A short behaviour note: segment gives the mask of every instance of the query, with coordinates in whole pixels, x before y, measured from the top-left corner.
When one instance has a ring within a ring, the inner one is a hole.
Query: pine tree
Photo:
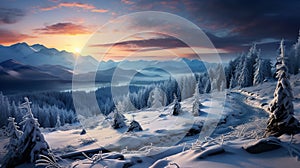
[[[264,69],[263,74],[263,75],[265,79],[273,77],[272,76],[272,71],[271,73],[272,65],[271,60],[269,59],[266,59],[262,60],[262,63],[264,68],[262,69]]]
[[[115,129],[118,129],[126,126],[125,122],[124,119],[125,121],[125,116],[123,115],[116,109],[114,112],[112,127]]]
[[[23,132],[19,130],[19,127],[15,121],[15,119],[11,117],[9,117],[8,120],[9,122],[6,131],[8,135],[8,137],[10,137],[9,143],[3,147],[7,150],[7,154],[4,157],[2,161],[3,165],[1,166],[6,167],[10,167],[11,163],[8,163],[12,161],[11,158],[13,158],[18,157],[18,153],[15,151],[18,151],[18,143],[19,139],[23,133]]]
[[[278,82],[274,94],[274,99],[272,100],[268,109],[271,114],[268,121],[265,136],[279,136],[285,133],[290,134],[294,134],[300,132],[300,125],[298,120],[293,116],[294,112],[293,103],[292,104],[293,96],[292,89],[290,85],[289,80],[288,70],[286,64],[285,65],[286,60],[284,48],[284,42],[282,39],[280,46],[280,54],[277,60],[278,60],[276,68],[277,72],[276,71]]]
[[[61,127],[60,115],[58,113],[57,115],[57,119],[55,127],[57,128]]]
[[[200,101],[199,85],[199,82],[196,84],[195,91],[193,98],[194,99],[193,103],[192,114],[195,116],[199,116],[200,108],[202,105]]]
[[[247,87],[252,85],[249,83],[253,82],[250,80],[251,77],[248,66],[248,59],[246,58],[243,65],[240,76],[239,75],[238,81],[238,85],[243,88],[243,87]]]
[[[16,151],[16,155],[7,157],[3,165],[1,166],[6,167],[13,167],[22,163],[26,162],[30,162],[32,163],[38,159],[40,154],[47,155],[48,155],[49,146],[47,142],[45,141],[44,137],[39,128],[39,124],[36,118],[34,118],[31,109],[30,105],[31,103],[27,97],[25,97],[25,102],[19,107],[27,110],[27,114],[23,117],[23,121],[19,124],[23,125],[22,129],[23,133],[21,137],[19,138],[18,143],[18,147]]]
[[[264,79],[265,79],[264,75],[264,71],[267,71],[263,68],[265,68],[263,62],[264,61],[260,58],[260,54],[258,54],[255,65],[254,64],[255,73],[254,71],[254,76],[253,85],[257,85],[261,83],[263,83]]]
[[[294,74],[298,74],[299,73],[300,63],[300,31],[299,29],[299,34],[297,43],[294,45],[295,54],[294,58],[295,56],[295,60],[294,67],[295,65],[294,70]]]
[[[238,61],[236,69],[235,67],[234,75],[234,79],[231,80],[236,83],[235,84],[235,86],[233,82],[232,85],[231,83],[232,87],[240,86],[242,81],[239,80],[241,75],[242,75],[242,71],[244,66],[244,61],[245,63],[246,58],[245,54],[243,54],[237,58]]]
[[[163,98],[161,95],[160,90],[158,87],[155,87],[149,97],[150,106],[153,108],[159,108],[163,106],[162,104]]]
[[[0,113],[1,111],[0,120],[0,127],[5,126],[8,124],[8,120],[6,120],[10,117],[8,116],[11,116],[10,111],[11,110],[10,107],[11,109],[10,104],[8,98],[1,93],[3,92],[0,92]]]
[[[173,113],[171,113],[175,116],[179,115],[181,112],[181,105],[179,101],[178,100],[177,96],[174,94],[174,102]]]
[[[247,79],[249,83],[247,83],[247,86],[252,86],[253,82],[255,69],[254,70],[254,65],[259,55],[260,51],[257,47],[255,43],[254,43],[249,50],[247,57],[246,67],[248,70],[248,74]]]

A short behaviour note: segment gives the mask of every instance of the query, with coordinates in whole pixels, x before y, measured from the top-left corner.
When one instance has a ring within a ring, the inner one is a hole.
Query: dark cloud
[[[58,23],[51,25],[47,26],[43,28],[34,29],[35,31],[35,32],[43,34],[66,34],[73,35],[82,34],[86,34],[90,33],[90,32],[87,27],[80,25],[68,22],[66,23]]]
[[[25,16],[25,12],[23,10],[14,8],[0,8],[0,25],[3,24],[12,24],[18,22],[21,18]]]
[[[0,43],[3,44],[8,44],[24,41],[25,39],[32,38],[36,38],[33,36],[29,35],[16,32],[3,29],[0,29]]]
[[[287,2],[279,0],[268,1],[254,0],[250,1],[230,0],[194,0],[184,1],[186,8],[190,15],[190,17],[198,19],[199,25],[207,28],[207,31],[221,31],[225,29],[231,29],[230,35],[243,36],[249,37],[252,36],[257,39],[266,38],[295,38],[300,27],[300,9],[299,11],[300,1],[294,0]]]
[[[97,44],[89,46],[91,47],[103,47],[108,46],[121,47],[125,49],[123,50],[132,51],[137,50],[143,48],[150,48],[146,50],[166,49],[168,49],[182,47],[187,47],[187,45],[181,41],[175,38],[169,37],[163,37],[161,38],[157,38],[138,40],[132,40],[124,41],[116,43],[108,44]]]
[[[160,1],[156,0],[152,1],[144,1],[136,0],[134,3],[134,9],[137,10],[162,10],[168,12],[174,11],[177,14],[192,21],[205,31],[217,48],[223,48],[232,51],[242,51],[254,42],[262,41],[269,38],[280,40],[282,37],[289,41],[296,41],[300,24],[300,1],[296,0],[287,1],[277,0],[270,1],[254,0],[249,1],[231,0],[182,0],[170,1],[166,0]],[[153,23],[146,20],[139,20],[134,24],[137,26],[154,26],[146,24]],[[175,11],[170,9],[177,9]],[[265,48],[269,49],[270,47]]]

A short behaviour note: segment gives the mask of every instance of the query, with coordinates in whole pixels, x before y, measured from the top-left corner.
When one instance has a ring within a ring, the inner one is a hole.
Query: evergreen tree
[[[264,71],[263,70],[263,75],[265,79],[273,77],[272,76],[272,71],[271,73],[272,65],[271,60],[269,59],[266,59],[262,60],[263,67]]]
[[[243,87],[247,87],[252,85],[249,83],[252,83],[251,78],[251,77],[248,66],[249,62],[248,64],[248,59],[246,58],[244,62],[244,64],[242,68],[241,73],[238,79],[238,85],[243,88]]]
[[[116,109],[114,113],[112,126],[114,129],[118,129],[126,126],[125,121],[125,116],[122,114],[117,110]]]
[[[196,85],[195,90],[194,96],[193,99],[194,99],[193,103],[192,114],[195,116],[199,116],[200,110],[200,108],[202,105],[200,101],[199,85],[199,81]]]
[[[8,156],[2,166],[5,167],[13,167],[22,163],[26,162],[30,162],[32,163],[38,159],[40,154],[47,155],[48,155],[49,146],[47,142],[45,141],[44,137],[39,128],[39,124],[36,118],[34,118],[31,109],[30,105],[31,103],[27,97],[25,97],[25,102],[19,107],[26,109],[27,113],[26,114],[23,118],[23,121],[19,124],[23,125],[23,130],[22,128],[23,133],[21,137],[19,138],[18,143],[18,147],[16,151],[16,155]]]
[[[57,118],[57,119],[55,127],[57,128],[61,127],[60,115],[58,113]]]
[[[254,66],[255,70],[254,75],[253,85],[257,85],[261,83],[263,83],[264,79],[265,79],[264,72],[265,71],[267,71],[263,68],[265,68],[263,62],[263,60],[261,59],[259,54],[258,54],[255,65]]]
[[[10,137],[9,143],[3,147],[7,150],[7,154],[4,157],[2,161],[3,165],[2,166],[10,167],[11,158],[19,157],[18,156],[17,152],[18,150],[18,142],[20,137],[22,136],[23,132],[19,130],[19,127],[15,121],[15,119],[11,117],[9,117],[8,120],[9,122],[6,131],[8,135],[8,137]]]
[[[0,113],[1,111],[0,120],[0,127],[5,126],[8,124],[8,120],[7,120],[11,114],[10,112],[11,110],[10,104],[8,98],[1,93],[3,92],[0,92]]]
[[[294,74],[298,74],[299,73],[300,63],[300,31],[299,29],[299,34],[297,43],[294,45],[294,50],[295,50],[294,54],[295,60],[294,67],[295,65],[294,70]]]
[[[294,112],[293,103],[292,104],[293,96],[292,89],[289,82],[289,78],[287,66],[285,64],[286,60],[284,48],[284,42],[282,39],[280,46],[280,54],[277,60],[278,60],[276,68],[277,72],[276,71],[278,81],[276,87],[274,94],[274,99],[272,100],[268,109],[271,114],[268,121],[265,136],[279,136],[285,133],[290,134],[294,134],[300,132],[300,125],[298,120],[293,116]]]
[[[235,88],[237,86],[237,82],[234,76],[231,76],[229,88]]]
[[[155,87],[149,97],[150,106],[153,108],[159,108],[163,106],[162,104],[163,100],[163,97],[161,96],[160,89],[157,87]]]
[[[241,55],[241,56],[236,59],[238,60],[237,67],[235,69],[234,74],[234,78],[232,79],[233,83],[229,85],[231,85],[231,88],[233,88],[237,86],[240,86],[242,81],[239,80],[240,76],[242,75],[242,71],[244,66],[244,63],[246,59],[246,55],[244,54]]]
[[[252,86],[254,77],[255,67],[254,69],[254,64],[255,64],[260,52],[259,48],[258,50],[256,44],[254,43],[249,50],[246,61],[246,67],[248,70],[248,75],[245,77],[249,78],[246,80],[250,83],[247,83],[247,86]]]
[[[173,113],[171,113],[175,116],[179,115],[181,112],[181,105],[179,101],[178,100],[177,96],[174,94],[174,100]]]

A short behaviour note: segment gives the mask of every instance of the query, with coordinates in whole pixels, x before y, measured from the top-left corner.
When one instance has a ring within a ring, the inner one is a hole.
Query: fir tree
[[[263,68],[265,68],[263,62],[264,61],[260,58],[260,54],[258,54],[255,65],[254,64],[255,73],[254,71],[254,76],[253,85],[257,85],[261,83],[263,83],[264,79],[265,79],[264,74],[265,69]]]
[[[173,113],[171,113],[175,116],[179,115],[181,112],[181,105],[179,101],[178,100],[177,96],[174,94],[174,102]]]
[[[251,78],[248,66],[248,59],[246,58],[244,62],[244,64],[242,68],[241,73],[238,79],[238,85],[241,87],[246,87],[251,86],[250,82],[251,83],[250,77]]]
[[[297,43],[294,45],[294,50],[295,50],[294,54],[295,52],[294,58],[295,56],[295,60],[294,67],[295,65],[294,70],[294,74],[298,74],[299,73],[300,63],[300,31],[299,29],[299,34]]]
[[[193,98],[194,99],[193,103],[192,114],[195,116],[199,116],[200,108],[202,105],[200,101],[199,85],[199,82],[196,84],[195,91]]]
[[[277,60],[278,60],[276,68],[277,72],[276,71],[278,82],[274,94],[274,99],[272,100],[268,109],[271,114],[268,121],[265,136],[279,136],[285,133],[290,134],[294,134],[300,132],[300,125],[298,120],[293,116],[294,112],[293,103],[292,104],[293,96],[292,89],[289,82],[289,78],[288,71],[287,67],[285,63],[286,61],[284,47],[284,42],[282,39],[280,46],[280,54]]]
[[[158,108],[164,106],[162,105],[163,97],[161,95],[160,91],[158,87],[155,87],[150,95],[149,99],[151,107],[154,108]]]
[[[38,159],[40,154],[47,155],[48,155],[49,146],[47,142],[45,141],[44,137],[39,128],[39,124],[36,118],[34,118],[31,109],[30,105],[31,103],[27,97],[25,97],[25,102],[19,107],[26,109],[27,113],[26,114],[23,118],[23,121],[19,124],[23,125],[23,130],[22,128],[23,133],[21,137],[19,138],[18,143],[18,147],[14,155],[6,157],[6,159],[3,165],[1,166],[6,167],[13,167],[22,163],[26,162],[30,162],[32,163]]]
[[[58,113],[57,115],[57,119],[55,127],[57,128],[61,127],[60,115]]]
[[[8,137],[10,137],[9,143],[3,147],[7,150],[7,154],[4,157],[2,161],[3,165],[1,166],[5,167],[9,167],[13,164],[10,162],[13,162],[12,158],[20,157],[19,156],[17,152],[18,150],[18,142],[20,137],[23,133],[23,132],[19,130],[19,127],[15,121],[14,121],[15,119],[11,117],[9,117],[8,120],[9,121],[8,125],[6,129],[6,131],[8,135]]]
[[[263,75],[265,79],[273,77],[272,76],[272,71],[271,73],[272,65],[271,60],[269,59],[266,59],[262,60],[263,67],[264,71],[263,70]]]
[[[115,110],[114,114],[113,119],[112,127],[115,129],[118,129],[126,126],[124,119],[125,120],[124,114],[123,116],[118,110]]]

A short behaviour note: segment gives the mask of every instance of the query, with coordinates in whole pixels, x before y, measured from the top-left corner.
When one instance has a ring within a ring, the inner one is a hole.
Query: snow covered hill
[[[268,114],[265,110],[267,103],[274,97],[272,96],[276,82],[270,81],[257,86],[240,89],[227,90],[226,92],[214,92],[210,94],[201,94],[200,100],[203,105],[199,116],[194,117],[192,113],[192,106],[193,98],[186,99],[181,102],[182,112],[179,116],[172,116],[173,104],[159,109],[154,108],[144,109],[137,111],[131,111],[124,114],[127,119],[127,127],[116,130],[111,128],[111,120],[110,116],[96,116],[88,118],[80,117],[81,124],[67,125],[57,129],[42,129],[46,139],[55,154],[64,158],[57,163],[65,166],[70,165],[82,167],[88,167],[92,166],[101,167],[123,167],[129,166],[134,168],[147,167],[159,168],[162,167],[194,167],[223,167],[227,168],[244,167],[299,167],[300,163],[296,158],[300,156],[300,135],[298,134],[292,137],[287,135],[282,135],[279,139],[281,148],[268,152],[257,154],[251,154],[242,149],[243,146],[250,144],[262,137],[267,122]],[[294,102],[295,110],[295,117],[300,120],[300,75],[291,77],[291,84],[293,85],[295,98]],[[144,131],[130,133],[126,132],[130,121],[134,119],[139,122]],[[213,126],[213,131],[210,137],[204,137],[205,133]],[[114,151],[109,153],[96,153],[101,149],[105,152],[107,150]],[[7,139],[0,137],[2,142],[6,142]],[[87,133],[82,133],[83,127]],[[88,154],[85,157],[82,152]],[[91,154],[96,154],[93,158]]]
[[[130,165],[134,168],[145,167],[176,167],[177,164],[180,167],[224,167],[228,168],[237,167],[299,167],[300,163],[295,157],[299,157],[300,151],[300,135],[296,135],[292,137],[285,135],[279,137],[281,148],[272,151],[259,154],[250,154],[241,148],[247,144],[252,143],[257,139],[262,137],[267,122],[268,114],[264,109],[267,104],[272,98],[272,96],[276,82],[270,81],[257,86],[241,89],[229,90],[225,93],[202,94],[200,98],[202,105],[200,116],[195,117],[191,114],[193,98],[189,98],[181,102],[183,113],[178,116],[171,116],[173,103],[164,108],[156,109],[151,108],[138,111],[127,112],[125,115],[129,123],[133,118],[140,123],[144,131],[132,133],[126,133],[126,128],[118,130],[113,130],[110,126],[109,119],[101,116],[81,120],[83,125],[88,133],[84,135],[80,135],[82,127],[78,125],[73,129],[69,129],[50,132],[44,129],[45,137],[56,154],[61,155],[70,152],[82,151],[103,147],[109,150],[115,151],[125,158],[120,160],[108,159],[100,159],[93,163],[100,167],[107,165],[110,167],[121,167],[125,165]],[[300,75],[291,77],[291,82],[294,87],[295,101],[295,117],[300,120]],[[201,133],[195,135],[185,136],[193,130],[198,129],[204,132],[208,127],[204,126],[205,122],[209,127],[218,124],[210,138],[201,138]],[[68,164],[76,165],[77,164],[81,167],[89,167],[92,163],[92,161],[83,157],[83,160],[77,160],[67,159]],[[113,153],[109,154],[101,154],[105,157],[112,157]],[[222,98],[226,94],[225,103]],[[220,116],[220,120],[216,120],[216,116]],[[215,96],[212,94],[217,94],[220,96]]]

